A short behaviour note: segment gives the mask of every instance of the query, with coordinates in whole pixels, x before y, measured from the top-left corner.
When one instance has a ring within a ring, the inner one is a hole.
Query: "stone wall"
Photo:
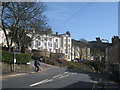
[[[57,59],[55,58],[59,59],[61,56],[64,61],[65,59],[65,55],[62,53],[51,53],[51,57]]]
[[[46,51],[33,51],[33,56],[41,57],[40,56],[46,57],[50,57],[50,52]]]
[[[13,65],[12,63],[12,65],[1,62],[0,63],[0,67],[3,67],[1,68],[0,69],[0,70],[3,74],[13,72],[13,71],[18,72],[28,72],[32,70],[33,72],[34,70],[34,66],[32,65],[19,65],[17,64]]]

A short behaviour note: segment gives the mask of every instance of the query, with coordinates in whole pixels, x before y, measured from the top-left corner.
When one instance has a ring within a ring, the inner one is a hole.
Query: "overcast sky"
[[[89,41],[95,40],[95,37],[99,37],[102,39],[108,39],[111,43],[111,37],[114,35],[118,35],[118,3],[116,2],[45,2],[47,5],[47,10],[45,14],[46,14],[49,21],[48,20],[48,24],[52,27],[53,31],[53,33],[57,32],[61,34],[65,33],[66,31],[70,31],[71,34],[73,39],[79,40],[79,39],[83,38]]]

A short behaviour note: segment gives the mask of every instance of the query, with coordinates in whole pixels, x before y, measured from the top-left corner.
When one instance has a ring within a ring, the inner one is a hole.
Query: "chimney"
[[[119,37],[114,35],[112,38],[112,44],[114,44],[120,40]]]
[[[65,33],[68,34],[70,37],[71,35],[69,31],[68,31]]]
[[[96,41],[101,42],[100,37],[96,37]]]
[[[57,37],[58,36],[58,32],[56,32]]]

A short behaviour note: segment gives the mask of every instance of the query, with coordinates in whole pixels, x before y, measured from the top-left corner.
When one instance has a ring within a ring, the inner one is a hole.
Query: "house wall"
[[[81,48],[77,46],[72,46],[72,59],[80,59],[81,57],[81,60],[84,59],[90,60],[91,59],[90,48],[87,47]]]
[[[59,35],[55,36],[43,34],[43,35],[36,36],[35,39],[36,40],[33,40],[31,47],[31,49],[42,50],[46,50],[53,53],[64,53],[65,54],[65,58],[66,60],[71,61],[71,45],[72,47],[71,43],[72,41],[70,36],[66,34]],[[36,38],[37,37],[39,38]]]
[[[117,43],[114,44],[111,47],[106,48],[106,57],[105,57],[105,63],[106,63],[106,71],[109,76],[112,76],[112,78],[117,78],[118,80],[120,80],[120,55],[119,54],[120,54],[120,41],[117,42]],[[118,77],[118,78],[117,77]]]
[[[108,62],[108,63],[112,64],[113,63],[120,63],[120,54],[119,56],[120,52],[120,42],[119,42],[115,44],[110,48],[109,49],[107,53],[107,56],[108,60],[107,58]]]

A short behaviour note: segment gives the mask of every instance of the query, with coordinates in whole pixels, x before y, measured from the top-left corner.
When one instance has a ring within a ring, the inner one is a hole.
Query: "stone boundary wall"
[[[12,65],[1,62],[0,63],[0,67],[3,67],[1,68],[0,68],[0,72],[1,70],[2,74],[13,72],[13,71],[18,72],[25,72],[34,71],[34,66],[32,65],[20,65],[16,64],[13,66],[13,63]],[[14,69],[13,67],[14,67],[16,68]]]
[[[33,52],[33,56],[42,57],[40,56],[46,57],[50,57],[50,52],[46,51],[33,51],[32,54]]]

